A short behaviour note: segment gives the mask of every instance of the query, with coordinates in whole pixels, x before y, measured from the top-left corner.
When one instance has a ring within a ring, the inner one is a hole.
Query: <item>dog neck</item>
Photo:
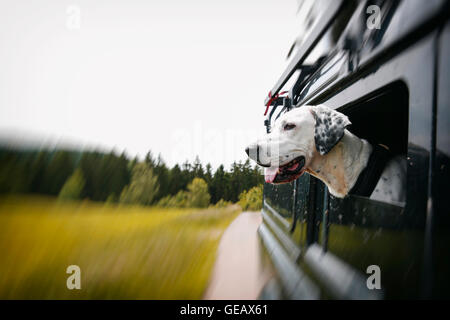
[[[309,173],[324,182],[328,187],[331,194],[337,197],[341,198],[345,197],[355,184],[360,174],[367,164],[373,147],[365,140],[359,138],[345,129],[344,135],[341,140],[328,154],[321,155],[316,150],[306,170]]]

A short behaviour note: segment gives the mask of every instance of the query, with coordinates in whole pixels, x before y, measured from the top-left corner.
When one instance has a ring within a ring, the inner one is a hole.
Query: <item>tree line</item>
[[[198,157],[191,163],[187,161],[180,165],[168,166],[159,154],[156,158],[150,151],[142,161],[137,158],[130,158],[124,153],[118,154],[113,151],[107,153],[96,151],[47,150],[22,150],[0,149],[0,193],[34,193],[55,196],[113,202],[138,203],[148,205],[161,204],[168,205],[188,201],[216,204],[220,201],[231,202],[239,202],[239,197],[243,192],[263,183],[261,172],[257,166],[251,166],[249,160],[242,162],[234,162],[228,170],[221,164],[215,171],[210,164],[203,165]],[[210,195],[202,198],[201,194]]]

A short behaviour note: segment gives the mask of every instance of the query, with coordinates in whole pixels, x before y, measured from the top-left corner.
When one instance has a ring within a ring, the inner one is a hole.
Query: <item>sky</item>
[[[168,165],[194,160],[197,154],[203,163],[209,162],[215,167],[246,159],[245,146],[264,132],[264,99],[287,65],[286,54],[299,32],[299,22],[296,15],[297,0],[197,1],[80,0],[76,1],[46,0],[0,0],[0,134],[16,141],[35,141],[45,145],[75,145],[79,147],[106,150],[126,151],[127,155],[144,157],[150,149],[154,155],[160,153]]]

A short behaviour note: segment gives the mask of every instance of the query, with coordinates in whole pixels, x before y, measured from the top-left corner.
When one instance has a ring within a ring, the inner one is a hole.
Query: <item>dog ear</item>
[[[323,155],[327,154],[340,140],[343,137],[345,128],[351,124],[347,116],[324,105],[320,105],[316,106],[311,106],[311,112],[316,120],[315,127],[315,133],[314,135],[316,148],[322,156]]]

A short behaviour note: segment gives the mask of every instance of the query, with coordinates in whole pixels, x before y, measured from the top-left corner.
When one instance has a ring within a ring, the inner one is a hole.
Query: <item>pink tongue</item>
[[[265,173],[265,181],[268,183],[272,183],[275,179],[278,172],[278,167],[269,167],[264,169]]]
[[[293,171],[297,169],[299,165],[299,163],[296,163],[287,169],[290,171]]]

